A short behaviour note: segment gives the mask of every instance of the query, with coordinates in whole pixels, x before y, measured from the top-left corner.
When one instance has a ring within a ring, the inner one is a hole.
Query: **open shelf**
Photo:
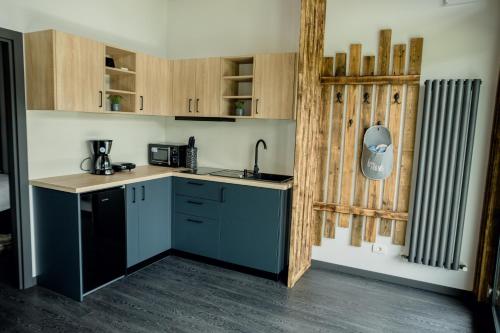
[[[132,91],[123,90],[113,89],[107,89],[106,92],[108,94],[125,95],[136,95],[136,93]]]
[[[224,57],[223,60],[237,64],[249,64],[253,63],[254,56],[234,56],[232,57]]]
[[[106,96],[104,112],[121,113],[135,113],[136,107],[136,98],[135,93],[125,92],[117,90],[106,90]],[[118,95],[122,97],[121,104],[120,102],[121,107],[121,111],[111,111],[111,103],[109,99],[110,95]]]
[[[114,63],[114,68],[120,70],[126,71],[130,71],[134,72],[136,69],[136,53],[126,50],[117,48],[110,46],[106,46],[106,57],[109,57],[113,59]],[[126,68],[128,70],[123,70],[122,68]]]
[[[222,58],[221,83],[221,116],[231,118],[252,118],[253,84],[254,58],[251,56],[242,56],[240,57],[228,57]],[[243,102],[244,115],[236,115],[236,102]]]
[[[253,80],[253,75],[238,75],[236,76],[224,76],[223,79],[225,80],[229,80],[239,82],[252,82]]]
[[[106,66],[105,68],[106,70],[106,74],[113,75],[134,75],[137,73],[134,71],[121,69],[119,68],[110,67]]]
[[[110,58],[113,60],[114,66],[109,66],[110,64],[106,62],[104,79],[105,85],[105,89],[107,96],[112,95],[119,95],[123,97],[122,106],[125,112],[135,112],[136,76],[136,53],[126,50],[117,48],[110,46],[105,47],[106,58]],[[111,111],[107,107],[106,110]]]
[[[243,95],[239,96],[223,96],[224,99],[241,100],[245,100],[252,99],[253,97],[249,95],[245,96],[246,95]]]

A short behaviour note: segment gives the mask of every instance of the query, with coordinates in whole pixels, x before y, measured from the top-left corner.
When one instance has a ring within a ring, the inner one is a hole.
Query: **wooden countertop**
[[[145,166],[140,166],[131,171],[118,172],[110,176],[96,175],[85,173],[30,180],[32,186],[40,187],[72,193],[82,193],[144,181],[174,176],[178,177],[196,179],[226,183],[282,190],[286,190],[292,187],[293,180],[283,183],[276,183],[243,179],[239,179],[208,175],[196,175],[179,172],[183,169],[147,165]]]

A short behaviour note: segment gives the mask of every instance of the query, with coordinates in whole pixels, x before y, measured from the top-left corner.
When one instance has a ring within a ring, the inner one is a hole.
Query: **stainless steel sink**
[[[217,176],[244,179],[280,183],[286,182],[294,178],[292,176],[275,174],[265,173],[261,173],[254,175],[251,171],[229,170],[223,170],[219,171],[213,172],[209,175]]]

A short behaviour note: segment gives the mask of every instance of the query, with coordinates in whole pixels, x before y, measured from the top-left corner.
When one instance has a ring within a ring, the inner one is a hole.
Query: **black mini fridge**
[[[126,233],[125,202],[124,187],[110,189],[82,194],[80,197],[82,256],[83,294],[87,293],[125,275],[126,269]]]

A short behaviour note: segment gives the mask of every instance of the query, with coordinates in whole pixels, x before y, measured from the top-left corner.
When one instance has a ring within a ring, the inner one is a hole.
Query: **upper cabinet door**
[[[171,61],[164,59],[139,53],[137,54],[136,83],[137,98],[136,101],[136,113],[154,115],[170,115],[171,111],[172,95],[172,84]]]
[[[198,59],[196,63],[196,98],[194,112],[196,116],[212,117],[216,117],[220,115],[220,96],[221,92],[220,88],[221,74],[221,58],[205,58],[203,59]]]
[[[195,82],[196,74],[196,69],[197,59],[186,59],[184,60],[173,60],[173,82],[172,80],[173,87],[173,114],[177,116],[194,116],[195,112],[196,92],[196,86]]]
[[[277,119],[293,119],[294,115],[295,91],[296,53],[286,53],[284,54],[263,54],[255,56],[254,71],[254,117],[258,118]]]
[[[103,110],[104,101],[103,88],[105,57],[104,44],[84,38],[56,31],[55,34],[55,56],[56,110],[94,112]]]

